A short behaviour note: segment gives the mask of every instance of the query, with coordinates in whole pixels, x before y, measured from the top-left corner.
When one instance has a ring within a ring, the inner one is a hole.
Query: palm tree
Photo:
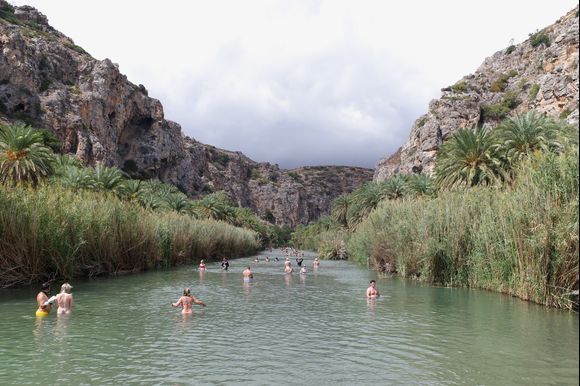
[[[107,191],[116,191],[120,190],[125,178],[122,172],[118,168],[114,167],[106,167],[99,163],[94,169],[94,173],[96,184],[97,189]]]
[[[60,176],[58,179],[62,185],[67,188],[76,190],[81,189],[85,189],[96,190],[96,184],[95,175],[93,169],[89,168],[80,168],[73,165],[67,165],[63,169],[59,171]]]
[[[407,191],[407,183],[405,177],[399,174],[397,174],[384,181],[382,184],[386,193],[387,198],[392,199],[396,199],[404,197]]]
[[[407,183],[407,187],[408,191],[416,196],[430,196],[434,194],[434,188],[432,179],[428,176],[424,174],[419,174],[417,175],[412,175],[408,177]]]
[[[179,213],[183,213],[188,212],[191,205],[190,201],[186,195],[180,192],[181,193],[173,193],[168,195],[164,197],[166,203],[169,208]]]
[[[435,166],[435,179],[437,186],[444,188],[467,187],[482,185],[498,185],[505,177],[505,173],[502,167],[502,163],[498,153],[498,147],[489,130],[485,128],[476,128],[475,130],[461,129],[454,133],[439,149]]]
[[[502,150],[509,164],[513,166],[525,158],[537,151],[545,152],[550,151],[557,151],[563,149],[563,137],[559,134],[565,130],[560,123],[551,118],[544,116],[533,111],[525,114],[521,114],[504,120],[496,130],[495,134],[499,141]]]
[[[348,211],[351,201],[350,195],[346,194],[342,194],[335,199],[332,204],[331,214],[334,219],[341,225],[346,227],[348,224]]]
[[[0,182],[4,184],[18,184],[24,182],[28,182],[34,185],[42,178],[47,176],[53,173],[55,157],[51,149],[44,144],[44,139],[42,133],[26,125],[9,125],[7,126],[0,126]]]
[[[384,184],[379,184],[374,182],[370,182],[363,185],[351,193],[351,204],[348,209],[348,224],[350,229],[354,229],[370,212],[376,208],[381,201],[387,197],[387,192]]]

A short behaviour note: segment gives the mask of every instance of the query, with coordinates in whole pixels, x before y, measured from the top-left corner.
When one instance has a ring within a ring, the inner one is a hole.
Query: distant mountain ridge
[[[229,151],[204,144],[183,135],[179,124],[165,119],[162,104],[149,96],[145,86],[131,84],[110,59],[96,60],[70,39],[50,26],[46,16],[29,6],[15,7],[4,1],[0,1],[0,123],[10,123],[18,121],[53,131],[63,143],[63,152],[74,154],[87,165],[101,162],[108,166],[117,166],[133,177],[142,178],[156,178],[175,185],[192,198],[218,190],[225,190],[236,203],[254,210],[259,216],[279,225],[292,225],[305,224],[329,212],[332,200],[340,194],[350,192],[373,177],[373,170],[355,167],[308,167],[285,171],[276,165],[255,162],[239,152]]]
[[[412,126],[408,141],[393,154],[380,160],[375,168],[374,181],[382,181],[395,174],[432,173],[438,149],[446,138],[457,129],[487,125],[494,128],[504,117],[531,110],[542,112],[552,117],[565,119],[568,123],[577,125],[579,118],[578,88],[579,72],[579,39],[578,6],[553,24],[531,35],[529,39],[517,45],[513,45],[497,52],[485,60],[475,73],[465,76],[455,84],[442,89],[442,98],[431,101],[427,113],[417,119]]]

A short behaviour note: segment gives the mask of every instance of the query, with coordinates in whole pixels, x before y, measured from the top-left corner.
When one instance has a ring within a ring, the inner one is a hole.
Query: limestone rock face
[[[225,190],[234,202],[253,209],[258,214],[274,223],[292,225],[305,224],[328,212],[332,199],[342,193],[351,191],[372,178],[373,170],[347,167],[318,168],[329,173],[309,173],[305,168],[294,171],[283,170],[275,165],[257,163],[240,153],[216,148],[183,136],[180,124],[164,119],[163,104],[149,96],[144,86],[131,84],[114,63],[107,59],[100,61],[93,58],[70,39],[50,26],[46,17],[30,6],[14,7],[4,1],[0,0],[0,123],[22,122],[50,130],[62,141],[64,153],[73,153],[88,166],[99,162],[109,166],[117,166],[134,178],[156,178],[175,185],[192,198],[218,190]],[[310,174],[316,174],[317,179],[310,183]],[[294,174],[304,177],[300,182],[295,178]]]
[[[380,160],[375,168],[374,181],[382,181],[395,173],[432,173],[437,152],[442,143],[450,134],[459,129],[485,125],[495,127],[502,120],[502,116],[512,116],[532,109],[546,114],[552,117],[565,119],[570,124],[578,125],[578,81],[579,69],[578,6],[552,25],[538,32],[547,36],[549,42],[537,44],[532,37],[516,46],[511,46],[487,58],[474,74],[467,75],[452,86],[443,89],[441,98],[430,102],[428,112],[416,120],[411,129],[409,140],[394,154]]]

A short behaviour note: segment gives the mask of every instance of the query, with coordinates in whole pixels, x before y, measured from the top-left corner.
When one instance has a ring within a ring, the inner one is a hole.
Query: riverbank
[[[16,187],[0,187],[0,233],[2,237],[0,245],[0,287],[36,283],[57,278],[69,280],[79,277],[89,277],[107,275],[129,271],[136,272],[197,262],[202,258],[210,260],[226,256],[230,258],[251,255],[261,247],[256,232],[213,220],[197,220],[186,214],[181,214],[174,211],[152,211],[133,203],[120,200],[114,194],[84,190],[75,191],[47,184],[36,188]]]
[[[579,176],[578,149],[565,154],[540,154],[521,165],[514,173],[518,176],[510,185],[503,188],[479,187],[457,190],[441,190],[434,196],[408,196],[401,199],[384,200],[351,231],[326,219],[298,231],[294,236],[295,246],[315,249],[323,256],[336,256],[344,243],[350,259],[381,271],[392,271],[401,276],[444,286],[477,288],[504,293],[547,306],[568,309],[577,308],[577,302],[570,294],[579,289],[578,236],[578,192]]]

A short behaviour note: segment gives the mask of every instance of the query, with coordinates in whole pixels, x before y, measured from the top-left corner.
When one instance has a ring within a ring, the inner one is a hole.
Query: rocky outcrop
[[[33,126],[51,130],[61,140],[63,153],[73,153],[86,164],[93,165],[98,162],[120,168],[134,178],[156,178],[175,185],[192,198],[218,190],[226,190],[234,202],[255,210],[258,214],[274,223],[291,225],[304,224],[328,212],[332,199],[344,192],[350,192],[363,183],[372,179],[372,170],[346,167],[320,168],[311,173],[308,168],[290,171],[265,163],[257,163],[240,153],[215,148],[184,136],[179,124],[165,119],[162,103],[148,96],[145,86],[131,84],[110,59],[96,60],[70,39],[50,26],[46,17],[32,7],[13,7],[4,0],[0,0],[0,123],[22,121]]]
[[[574,125],[578,124],[579,27],[577,7],[552,25],[530,35],[529,39],[518,45],[508,47],[487,58],[475,73],[464,77],[454,85],[443,89],[441,98],[430,102],[428,112],[416,120],[411,129],[409,140],[393,155],[380,160],[375,168],[374,180],[381,181],[396,173],[432,173],[437,152],[443,141],[456,129],[487,125],[494,128],[505,116],[510,116],[533,109],[553,117],[561,118]]]

